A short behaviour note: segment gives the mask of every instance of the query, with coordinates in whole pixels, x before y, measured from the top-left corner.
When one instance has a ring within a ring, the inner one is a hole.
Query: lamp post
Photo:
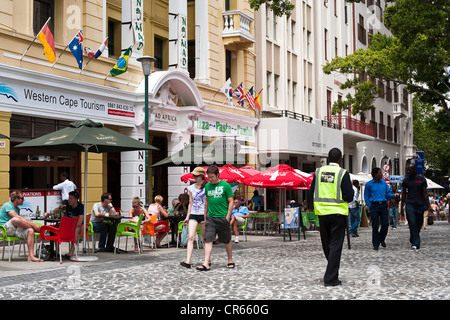
[[[151,64],[157,59],[149,56],[143,56],[138,58],[137,57],[137,61],[141,62],[143,71],[145,78],[145,118],[144,122],[145,128],[145,143],[148,144],[149,137],[148,128],[149,121],[148,90],[148,78],[150,74],[151,70]],[[149,204],[149,183],[148,160],[148,150],[146,150],[145,153],[145,207],[148,208]]]

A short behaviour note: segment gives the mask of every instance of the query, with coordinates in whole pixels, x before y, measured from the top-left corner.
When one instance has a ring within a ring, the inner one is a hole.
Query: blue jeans
[[[409,227],[410,231],[410,241],[411,245],[416,247],[418,250],[420,247],[420,230],[423,225],[424,217],[424,205],[418,205],[406,204],[405,209]]]
[[[395,228],[397,227],[398,217],[398,208],[389,208],[389,217],[390,225],[392,221],[392,227]]]
[[[382,204],[372,203],[370,207],[370,214],[372,225],[372,243],[374,247],[378,248],[380,244],[384,242],[388,232],[389,223],[388,218],[388,211],[387,202],[383,202]]]
[[[357,233],[357,229],[359,225],[361,220],[360,209],[361,208],[357,207],[355,208],[349,208],[349,213],[350,227],[349,232],[353,234],[355,234]]]

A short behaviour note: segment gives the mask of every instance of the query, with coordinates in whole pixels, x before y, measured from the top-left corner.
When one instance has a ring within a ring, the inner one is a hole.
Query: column
[[[190,172],[190,167],[176,166],[178,167],[168,167],[168,205],[170,209],[171,203],[173,199],[178,197],[182,193],[187,193],[187,188],[190,184],[181,181],[181,176],[185,174]],[[190,144],[190,133],[185,133],[176,132],[167,135],[168,145],[168,154],[169,156],[183,149],[186,145]]]
[[[0,139],[0,197],[1,203],[6,203],[9,199],[9,190],[10,186],[9,182],[10,180],[9,176],[10,172],[10,140],[6,139]],[[0,132],[10,138],[10,120],[12,113],[8,112],[0,111]]]
[[[208,49],[208,0],[195,0],[195,57],[196,58],[195,62],[196,76],[195,80],[203,84],[209,85],[210,83],[209,75],[208,70],[209,70]]]
[[[136,151],[122,152],[121,155],[121,202],[120,206],[122,211],[127,212],[131,207],[132,199],[137,195],[145,205],[146,201],[145,196],[145,151],[143,150]],[[145,132],[143,126],[131,128],[124,128],[120,129],[120,133],[124,134],[137,140],[144,141]],[[149,151],[149,163],[151,163],[151,151]],[[151,135],[149,138],[149,143],[151,146]]]

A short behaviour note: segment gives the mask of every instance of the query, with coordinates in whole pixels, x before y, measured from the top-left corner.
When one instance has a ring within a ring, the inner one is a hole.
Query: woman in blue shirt
[[[364,193],[364,197],[365,203],[369,210],[372,226],[372,242],[374,250],[378,250],[380,244],[384,247],[386,247],[385,239],[387,235],[389,226],[388,215],[388,208],[387,199],[394,199],[396,195],[391,193],[388,185],[382,178],[382,173],[380,168],[374,167],[371,172],[373,179],[367,182]]]

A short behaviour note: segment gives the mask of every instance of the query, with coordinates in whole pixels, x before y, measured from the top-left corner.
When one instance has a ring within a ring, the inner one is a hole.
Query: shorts
[[[28,229],[20,228],[16,228],[12,223],[10,219],[9,221],[5,223],[4,227],[6,228],[7,236],[11,236],[9,237],[15,236],[23,239],[27,239]]]
[[[219,242],[227,244],[231,241],[231,232],[230,225],[228,221],[225,217],[219,218],[207,216],[206,219],[205,231],[204,240],[206,242],[214,242],[216,238],[217,233]]]
[[[237,226],[243,226],[245,223],[245,218],[243,218],[240,216],[235,216],[235,221],[236,219]]]
[[[192,213],[189,217],[189,220],[194,220],[198,222],[196,223],[203,223],[204,221],[204,215],[193,215]]]

